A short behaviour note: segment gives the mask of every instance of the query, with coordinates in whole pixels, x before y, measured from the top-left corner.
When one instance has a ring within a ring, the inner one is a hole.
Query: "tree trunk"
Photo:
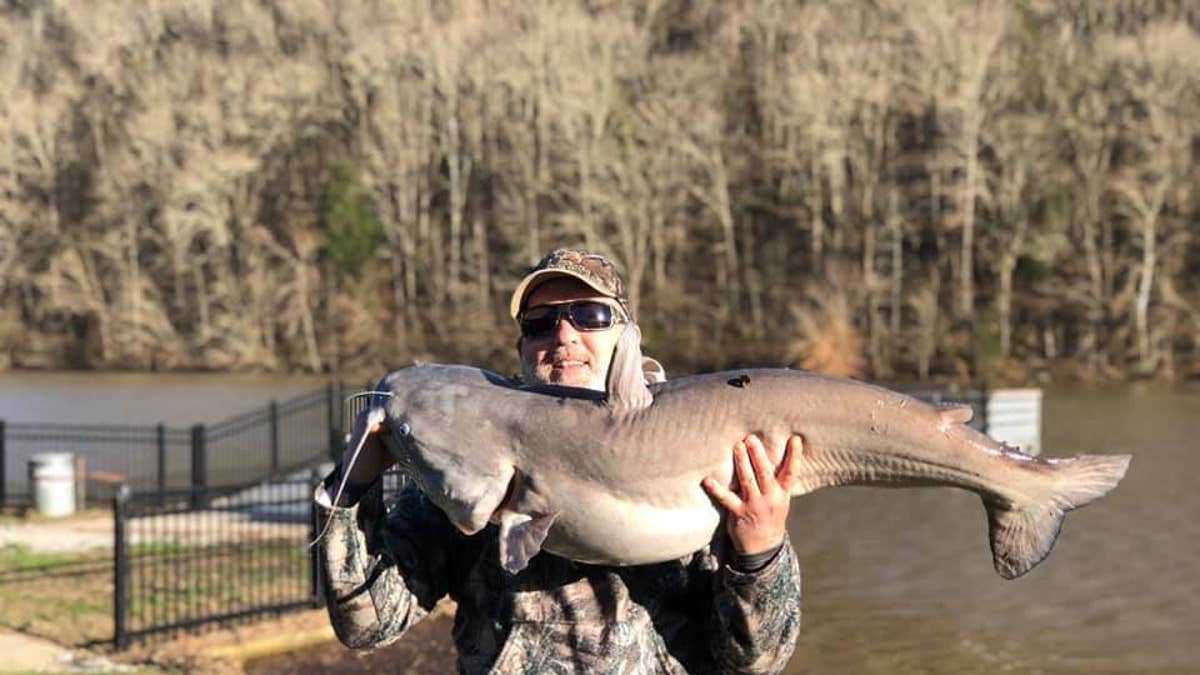
[[[1011,336],[1012,328],[1011,315],[1012,293],[1012,278],[1017,258],[1010,252],[1004,252],[1001,257],[999,275],[999,292],[997,298],[997,308],[999,317],[1000,339],[1000,350],[1002,358],[1008,358],[1011,353]]]
[[[814,146],[810,156],[811,189],[809,190],[810,200],[810,246],[811,266],[814,273],[819,274],[823,268],[823,246],[825,234],[824,209],[822,174],[819,154]]]
[[[959,301],[958,306],[960,318],[973,322],[974,288],[973,281],[974,259],[975,212],[977,187],[979,127],[973,118],[965,141],[965,173],[963,190],[961,194],[960,213],[962,220],[962,232],[960,258],[960,266]]]
[[[487,316],[491,307],[491,294],[490,259],[488,249],[488,233],[486,219],[481,215],[477,214],[473,220],[473,233],[475,265],[477,270],[477,282],[475,294],[478,305],[477,310],[479,316]]]
[[[456,87],[455,83],[447,83],[448,94],[444,112],[445,120],[442,135],[442,150],[448,169],[449,214],[448,257],[445,273],[446,280],[443,289],[443,297],[457,300],[461,296],[463,224],[472,161],[466,155],[462,143]]]
[[[900,334],[902,311],[903,264],[903,223],[899,211],[899,201],[897,188],[892,187],[889,192],[889,217],[888,222],[891,233],[891,264],[890,331],[892,340],[897,339]]]
[[[862,281],[865,292],[865,310],[867,315],[868,329],[868,355],[873,376],[877,378],[881,377],[883,369],[880,348],[880,330],[876,294],[877,288],[875,272],[876,240],[876,230],[873,222],[868,221],[864,225],[865,229],[863,242],[862,267]]]
[[[750,312],[750,336],[757,341],[763,338],[765,326],[762,292],[761,273],[762,257],[755,254],[758,248],[755,238],[754,224],[749,224],[742,228],[742,252],[745,260],[750,261],[743,267],[743,273],[745,280],[745,286]]]
[[[717,209],[717,214],[722,236],[721,248],[727,286],[723,295],[732,303],[736,304],[740,300],[741,292],[739,280],[741,271],[740,267],[735,218],[733,212],[727,174],[722,155],[718,155],[711,167],[710,173]]]
[[[1155,366],[1150,337],[1148,315],[1155,270],[1157,262],[1156,235],[1157,216],[1150,215],[1143,218],[1141,234],[1143,249],[1135,309],[1135,326],[1139,368],[1142,373],[1150,373]]]

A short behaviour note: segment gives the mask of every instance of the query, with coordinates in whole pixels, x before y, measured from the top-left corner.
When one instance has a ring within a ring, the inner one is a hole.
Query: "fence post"
[[[326,388],[327,400],[327,409],[329,436],[329,456],[335,463],[340,461],[344,442],[341,438],[342,433],[340,429],[342,412],[339,406],[334,384],[330,383]]]
[[[204,490],[207,485],[207,463],[204,426],[197,424],[192,427],[191,431],[192,489],[191,502],[193,508],[201,508],[204,501],[203,496]]]
[[[985,434],[988,432],[991,400],[991,394],[986,381],[982,381],[979,388],[982,404],[982,410],[980,424],[980,431]]]
[[[278,473],[280,465],[279,460],[279,431],[278,408],[276,400],[272,399],[269,405],[270,466],[270,471],[273,476]]]
[[[309,562],[310,572],[309,576],[311,603],[313,607],[320,607],[323,603],[323,593],[320,582],[321,574],[319,550],[320,542],[309,547]],[[315,542],[320,532],[321,525],[320,512],[314,497],[309,500],[310,519],[309,542]],[[310,478],[310,495],[315,493],[322,481],[316,469],[313,469]]]
[[[117,649],[122,650],[128,647],[129,643],[127,620],[128,598],[128,577],[129,573],[126,546],[126,522],[128,514],[129,487],[123,483],[118,486],[113,498],[114,530],[114,642]]]
[[[165,425],[159,422],[156,429],[157,435],[156,441],[157,449],[157,484],[160,504],[165,503],[166,481],[166,440]]]
[[[6,432],[6,425],[4,420],[0,418],[0,509],[6,504],[6,474],[5,470],[6,460],[5,444]]]

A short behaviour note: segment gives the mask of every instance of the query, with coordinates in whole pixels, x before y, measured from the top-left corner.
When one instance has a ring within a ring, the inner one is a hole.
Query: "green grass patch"
[[[280,539],[193,546],[164,542],[149,542],[130,546],[128,586],[128,628],[133,631],[159,624],[203,618],[210,615],[231,614],[268,605],[283,604],[306,597],[309,581],[308,550],[302,541]],[[111,640],[114,632],[113,616],[114,574],[111,555],[36,553],[19,544],[0,548],[0,624],[69,645],[81,645]],[[4,574],[24,573],[13,582],[3,583]],[[72,570],[71,576],[55,576],[54,569]],[[27,572],[49,566],[46,573]],[[80,573],[77,563],[87,564]]]
[[[34,552],[27,545],[18,543],[16,544],[8,544],[0,548],[0,572],[72,563],[90,559],[97,559],[95,555],[85,558],[77,554]]]

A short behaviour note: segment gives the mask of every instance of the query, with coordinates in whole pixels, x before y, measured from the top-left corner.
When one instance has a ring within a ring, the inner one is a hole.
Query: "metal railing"
[[[283,481],[246,485],[233,489],[196,488],[165,493],[135,494],[121,487],[113,499],[114,522],[113,593],[114,643],[121,650],[137,639],[303,607],[319,606],[321,601],[314,557],[317,551],[307,545],[315,536],[316,515],[312,496],[316,479]]]
[[[244,485],[234,489],[188,489],[169,493],[137,495],[122,487],[113,498],[114,527],[113,584],[113,643],[122,650],[133,642],[204,626],[322,605],[317,547],[309,547],[322,526],[313,496],[320,479],[315,473],[307,480],[286,480]],[[385,504],[391,504],[405,484],[404,476],[394,469],[384,474],[382,487]]]
[[[27,465],[34,455],[53,452],[71,452],[84,463],[87,501],[106,504],[118,484],[126,484],[136,494],[154,493],[162,495],[182,489],[234,486],[249,481],[285,475],[339,455],[342,447],[342,385],[332,385],[210,425],[197,425],[190,427],[41,424],[0,423],[0,505],[26,505],[33,499]]]

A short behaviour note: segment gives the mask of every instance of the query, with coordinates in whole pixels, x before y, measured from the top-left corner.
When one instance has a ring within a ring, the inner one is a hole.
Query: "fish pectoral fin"
[[[643,358],[640,345],[641,333],[636,323],[630,321],[623,331],[614,350],[613,356],[609,369],[607,385],[607,404],[610,409],[621,411],[645,409],[653,402],[653,397],[646,383],[646,375],[643,369]]]
[[[504,569],[512,574],[516,574],[525,568],[529,562],[540,550],[550,528],[558,516],[558,513],[535,517],[525,514],[506,510],[501,513],[500,520],[499,551],[501,563]]]

